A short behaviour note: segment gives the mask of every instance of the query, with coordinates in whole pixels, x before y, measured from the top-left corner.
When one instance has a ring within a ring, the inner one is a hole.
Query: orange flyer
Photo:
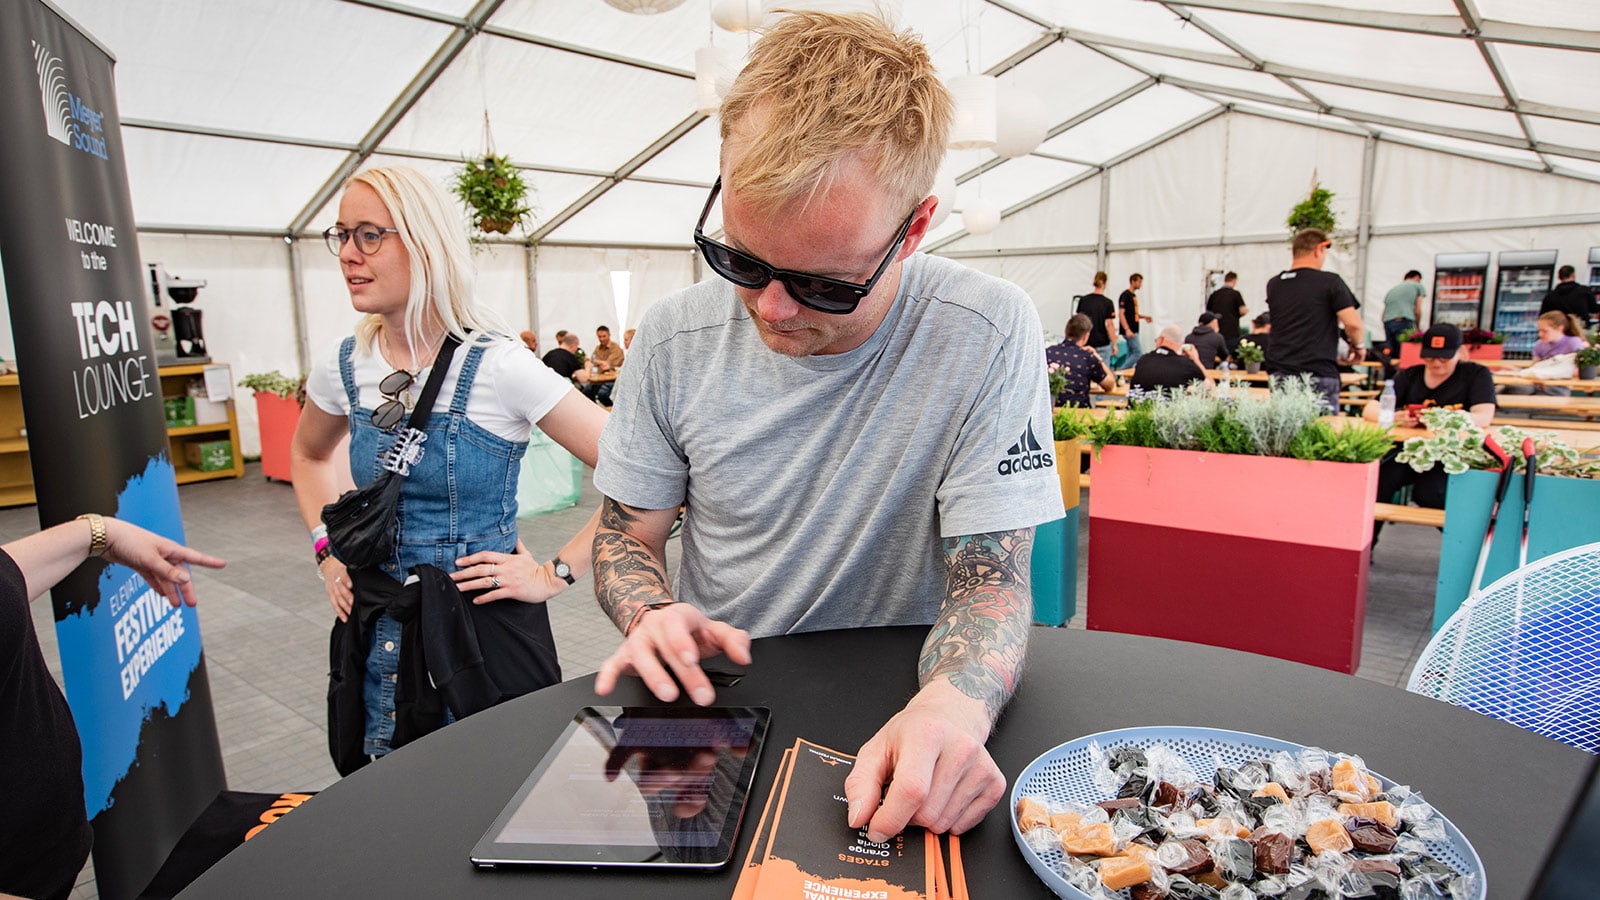
[[[786,759],[787,771],[778,774],[776,807],[770,801],[762,822],[769,828],[759,829],[752,847],[752,859],[760,850],[765,835],[765,850],[757,871],[747,863],[734,896],[751,900],[932,900],[950,893],[936,890],[936,870],[942,868],[937,838],[916,827],[880,843],[868,842],[865,830],[847,827],[844,782],[856,758],[799,739]],[[747,877],[755,880],[754,891],[743,893]]]

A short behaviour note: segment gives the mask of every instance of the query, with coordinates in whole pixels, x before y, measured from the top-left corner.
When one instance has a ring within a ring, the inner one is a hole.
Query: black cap
[[[1424,358],[1450,358],[1455,356],[1462,342],[1461,332],[1456,326],[1449,324],[1436,324],[1424,333],[1420,355]]]
[[[1206,311],[1199,316],[1197,324],[1202,326],[1212,324],[1210,323],[1220,321],[1220,317],[1215,313],[1210,311]]]

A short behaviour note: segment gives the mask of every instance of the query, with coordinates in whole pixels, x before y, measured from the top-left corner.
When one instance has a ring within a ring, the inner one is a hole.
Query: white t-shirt
[[[519,342],[497,338],[484,351],[469,395],[466,412],[468,419],[496,435],[516,443],[526,443],[533,427],[572,387]],[[347,417],[350,404],[339,372],[339,344],[335,344],[309,373],[306,386],[307,398],[326,413]],[[360,405],[371,410],[384,401],[377,385],[395,370],[372,346],[363,354],[358,347],[351,356]],[[434,415],[448,412],[462,366],[472,346],[469,342],[457,348],[434,405]],[[410,391],[413,402],[431,373],[431,366],[420,371]]]

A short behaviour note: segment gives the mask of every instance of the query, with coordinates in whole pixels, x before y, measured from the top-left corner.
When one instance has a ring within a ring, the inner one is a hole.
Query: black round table
[[[1045,750],[1088,733],[1133,726],[1188,725],[1240,730],[1362,756],[1372,769],[1417,789],[1471,839],[1485,864],[1491,898],[1521,898],[1529,890],[1586,773],[1591,757],[1574,749],[1490,719],[1390,687],[1289,662],[1216,648],[1135,636],[1040,627],[1031,630],[1026,678],[990,741],[990,752],[1010,780]],[[583,898],[698,898],[731,896],[739,864],[709,874],[575,869],[476,870],[468,860],[470,850],[578,709],[597,704],[658,706],[636,679],[627,679],[611,697],[597,698],[588,676],[545,689],[453,724],[336,783],[232,853],[180,895],[184,898],[322,897]],[[915,692],[915,660],[927,628],[903,627],[793,635],[756,641],[750,673],[736,686],[719,689],[718,703],[771,707],[771,729],[734,859],[742,862],[783,750],[799,737],[852,753]],[[1050,898],[1014,845],[1005,801],[963,839],[963,858],[973,897]]]

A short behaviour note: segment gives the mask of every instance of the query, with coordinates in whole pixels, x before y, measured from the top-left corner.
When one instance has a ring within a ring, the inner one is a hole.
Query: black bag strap
[[[424,431],[456,348],[460,346],[460,340],[452,334],[447,334],[434,361],[428,378],[408,422],[408,427],[417,431]]]

